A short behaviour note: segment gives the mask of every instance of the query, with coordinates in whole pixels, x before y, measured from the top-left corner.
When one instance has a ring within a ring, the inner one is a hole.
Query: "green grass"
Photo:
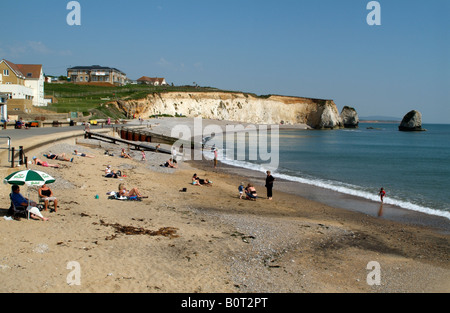
[[[81,85],[70,83],[59,84],[49,83],[45,83],[44,88],[46,96],[53,96],[57,99],[58,103],[51,104],[46,108],[58,113],[81,112],[86,116],[91,112],[99,116],[99,118],[109,117],[116,118],[124,118],[123,114],[114,110],[101,105],[111,101],[122,100],[136,100],[145,98],[149,94],[169,92],[239,92],[239,91],[220,90],[216,88],[210,87],[178,86],[157,86],[139,85],[113,86],[103,86]],[[247,93],[244,95],[251,95],[257,97],[255,94]]]

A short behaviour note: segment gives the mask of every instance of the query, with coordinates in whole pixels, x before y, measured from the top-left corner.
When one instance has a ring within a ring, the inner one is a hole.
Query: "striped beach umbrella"
[[[4,179],[4,183],[20,185],[36,186],[40,186],[44,184],[47,184],[55,182],[55,179],[51,176],[44,172],[39,171],[35,170],[23,170],[11,174]]]

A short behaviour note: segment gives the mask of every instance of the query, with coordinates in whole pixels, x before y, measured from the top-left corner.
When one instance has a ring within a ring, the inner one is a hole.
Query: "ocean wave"
[[[268,170],[271,170],[273,175],[275,174],[278,178],[290,181],[314,186],[361,198],[377,202],[379,200],[379,196],[371,192],[362,189],[362,187],[357,186],[340,182],[322,180],[322,179],[308,177],[308,178],[290,175],[277,172],[264,164],[258,164],[245,161],[239,161],[223,158],[221,162],[230,165],[264,173]],[[423,213],[436,216],[444,217],[450,219],[450,211],[439,210],[412,203],[407,201],[391,197],[387,197],[383,200],[385,204],[389,204],[409,210]]]

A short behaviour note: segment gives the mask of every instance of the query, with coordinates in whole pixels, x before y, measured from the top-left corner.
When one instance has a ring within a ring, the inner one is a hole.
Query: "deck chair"
[[[12,194],[10,194],[10,207],[7,213],[13,216],[13,218],[20,217],[27,217],[28,220],[30,218],[30,214],[26,207],[20,206],[15,206],[13,201],[12,200]]]

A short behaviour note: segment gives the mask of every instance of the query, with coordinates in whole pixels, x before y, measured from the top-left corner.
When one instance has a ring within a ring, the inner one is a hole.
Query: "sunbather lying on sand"
[[[72,162],[73,160],[73,158],[69,159],[70,158],[67,158],[65,153],[58,154],[54,154],[50,152],[48,154],[44,154],[45,157],[49,159],[60,160],[64,161],[68,161]]]
[[[88,155],[84,153],[80,153],[76,150],[74,150],[74,154],[77,155],[81,156],[82,157],[94,158],[94,156],[92,155]]]
[[[50,164],[47,162],[43,161],[39,159],[35,156],[34,155],[33,160],[36,165],[38,165],[46,167],[50,167],[59,168],[59,165],[57,164]]]

